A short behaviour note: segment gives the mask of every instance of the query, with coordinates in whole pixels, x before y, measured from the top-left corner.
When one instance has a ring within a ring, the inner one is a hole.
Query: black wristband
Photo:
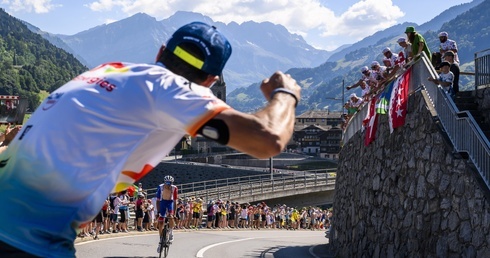
[[[294,92],[288,89],[284,88],[276,88],[271,92],[270,99],[272,99],[276,93],[282,92],[285,93],[289,94],[294,97],[295,101],[295,109],[297,106],[299,101],[297,97]]]

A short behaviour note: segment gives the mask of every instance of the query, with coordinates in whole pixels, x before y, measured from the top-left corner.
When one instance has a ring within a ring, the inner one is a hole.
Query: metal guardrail
[[[198,197],[203,199],[206,203],[211,200],[222,199],[232,200],[235,199],[252,197],[253,195],[267,193],[284,191],[292,189],[319,186],[330,184],[335,184],[335,169],[323,169],[321,170],[315,170],[298,172],[296,171],[285,172],[280,174],[273,174],[272,180],[270,174],[257,175],[229,178],[212,180],[176,185],[179,190],[179,195],[181,198],[192,197]],[[146,189],[148,198],[154,197],[156,193],[157,188]]]
[[[459,111],[451,97],[444,93],[442,89],[433,83],[421,83],[430,99],[432,103],[426,103],[432,105],[436,111],[441,124],[454,147],[456,152],[465,152],[480,174],[489,191],[490,189],[490,143],[485,135],[470,112],[466,111]],[[435,70],[431,65],[427,65],[428,59],[424,57],[423,61],[425,65],[420,65],[416,72],[420,74],[430,74],[430,77],[437,78],[437,74]],[[490,55],[490,51],[486,54]]]
[[[490,86],[490,49],[488,49],[475,53],[475,88],[477,89]]]
[[[490,190],[490,144],[473,117],[470,113],[466,111],[460,112],[451,98],[446,95],[438,85],[431,83],[427,80],[428,77],[437,78],[437,73],[431,64],[425,53],[422,53],[421,58],[414,62],[412,66],[412,72],[409,87],[409,94],[411,94],[417,89],[421,87],[427,92],[431,103],[426,104],[433,106],[436,111],[441,124],[457,152],[466,152],[480,174],[488,189]],[[356,120],[348,123],[344,136],[344,145],[356,133],[362,128],[362,120],[365,118],[368,106],[366,105],[350,120]],[[490,67],[490,50],[479,52],[480,64],[485,64],[487,68],[477,68],[477,72],[480,76],[481,81],[474,84],[479,85],[484,85],[480,83],[490,83],[486,78],[490,75]]]

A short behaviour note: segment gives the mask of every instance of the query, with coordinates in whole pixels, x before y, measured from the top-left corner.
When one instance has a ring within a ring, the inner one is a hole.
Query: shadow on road
[[[272,258],[288,258],[305,257],[305,255],[309,254],[308,257],[312,257],[311,254],[315,258],[332,258],[336,257],[334,252],[329,244],[321,244],[323,245],[299,246],[276,246],[268,249],[262,250],[255,250],[248,253],[244,253],[242,257],[249,257]]]

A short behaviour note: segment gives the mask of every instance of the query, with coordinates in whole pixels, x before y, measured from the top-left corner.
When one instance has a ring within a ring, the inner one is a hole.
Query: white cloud
[[[30,12],[39,13],[47,13],[53,9],[57,7],[60,7],[62,5],[56,5],[51,3],[51,0],[10,0],[12,1],[7,0],[3,0],[2,3],[8,5],[10,10],[14,12],[18,12],[22,11],[30,13]]]
[[[117,9],[129,15],[141,12],[146,13],[158,19],[168,18],[177,11],[193,11],[211,17],[213,20],[228,23],[233,21],[239,23],[250,21],[262,22],[267,21],[285,26],[290,32],[299,34],[305,37],[314,31],[324,38],[335,36],[346,37],[358,40],[379,30],[387,28],[397,23],[397,19],[403,17],[404,13],[390,0],[361,0],[350,7],[343,14],[337,14],[320,3],[320,0],[304,0],[300,1],[280,0],[202,0],[198,1],[176,0],[97,0],[87,5],[92,11],[110,11]]]
[[[119,5],[119,4],[124,1],[118,1],[116,2],[112,0],[98,0],[100,1],[93,2],[89,4],[84,5],[88,7],[93,11],[111,11],[112,9],[113,8]]]
[[[363,0],[353,5],[344,13],[340,17],[340,21],[336,29],[326,32],[325,35],[337,35],[342,34],[359,38],[369,35],[375,32],[389,27],[397,23],[397,20],[405,15],[400,9],[392,3],[392,0]]]
[[[169,0],[165,1],[159,0],[98,0],[87,5],[92,11],[110,11],[117,8],[130,15],[140,12],[146,13],[159,19],[167,18],[177,11],[189,11],[201,13],[205,15],[210,16],[213,20],[228,23],[232,21],[240,23],[252,20],[257,22],[270,21],[270,22],[283,25],[292,31],[299,32],[305,32],[335,18],[334,13],[320,4],[319,0],[291,1],[283,0],[204,0],[191,2],[180,0]]]
[[[106,19],[104,23],[105,24],[110,24],[117,21],[118,20],[110,19]]]

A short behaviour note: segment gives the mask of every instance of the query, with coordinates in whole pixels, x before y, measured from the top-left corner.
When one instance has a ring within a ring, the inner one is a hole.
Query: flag
[[[395,65],[404,66],[405,64],[405,60],[406,60],[404,56],[404,51],[400,51],[402,52],[399,52],[397,60],[395,61]]]
[[[411,69],[408,69],[405,73],[398,77],[394,83],[391,95],[389,106],[389,118],[390,132],[392,133],[394,129],[404,125],[407,109],[408,100],[409,80],[410,82]]]
[[[385,88],[381,94],[380,95],[378,100],[376,104],[376,113],[381,114],[387,114],[389,109],[389,101],[391,97],[391,93],[393,88],[394,82],[395,81],[391,81]]]
[[[365,138],[364,142],[365,146],[367,146],[372,142],[374,141],[377,128],[378,118],[376,111],[376,103],[378,98],[379,97],[375,96],[370,100],[369,106],[368,113],[366,117],[363,121],[364,124],[366,128],[365,133]]]

